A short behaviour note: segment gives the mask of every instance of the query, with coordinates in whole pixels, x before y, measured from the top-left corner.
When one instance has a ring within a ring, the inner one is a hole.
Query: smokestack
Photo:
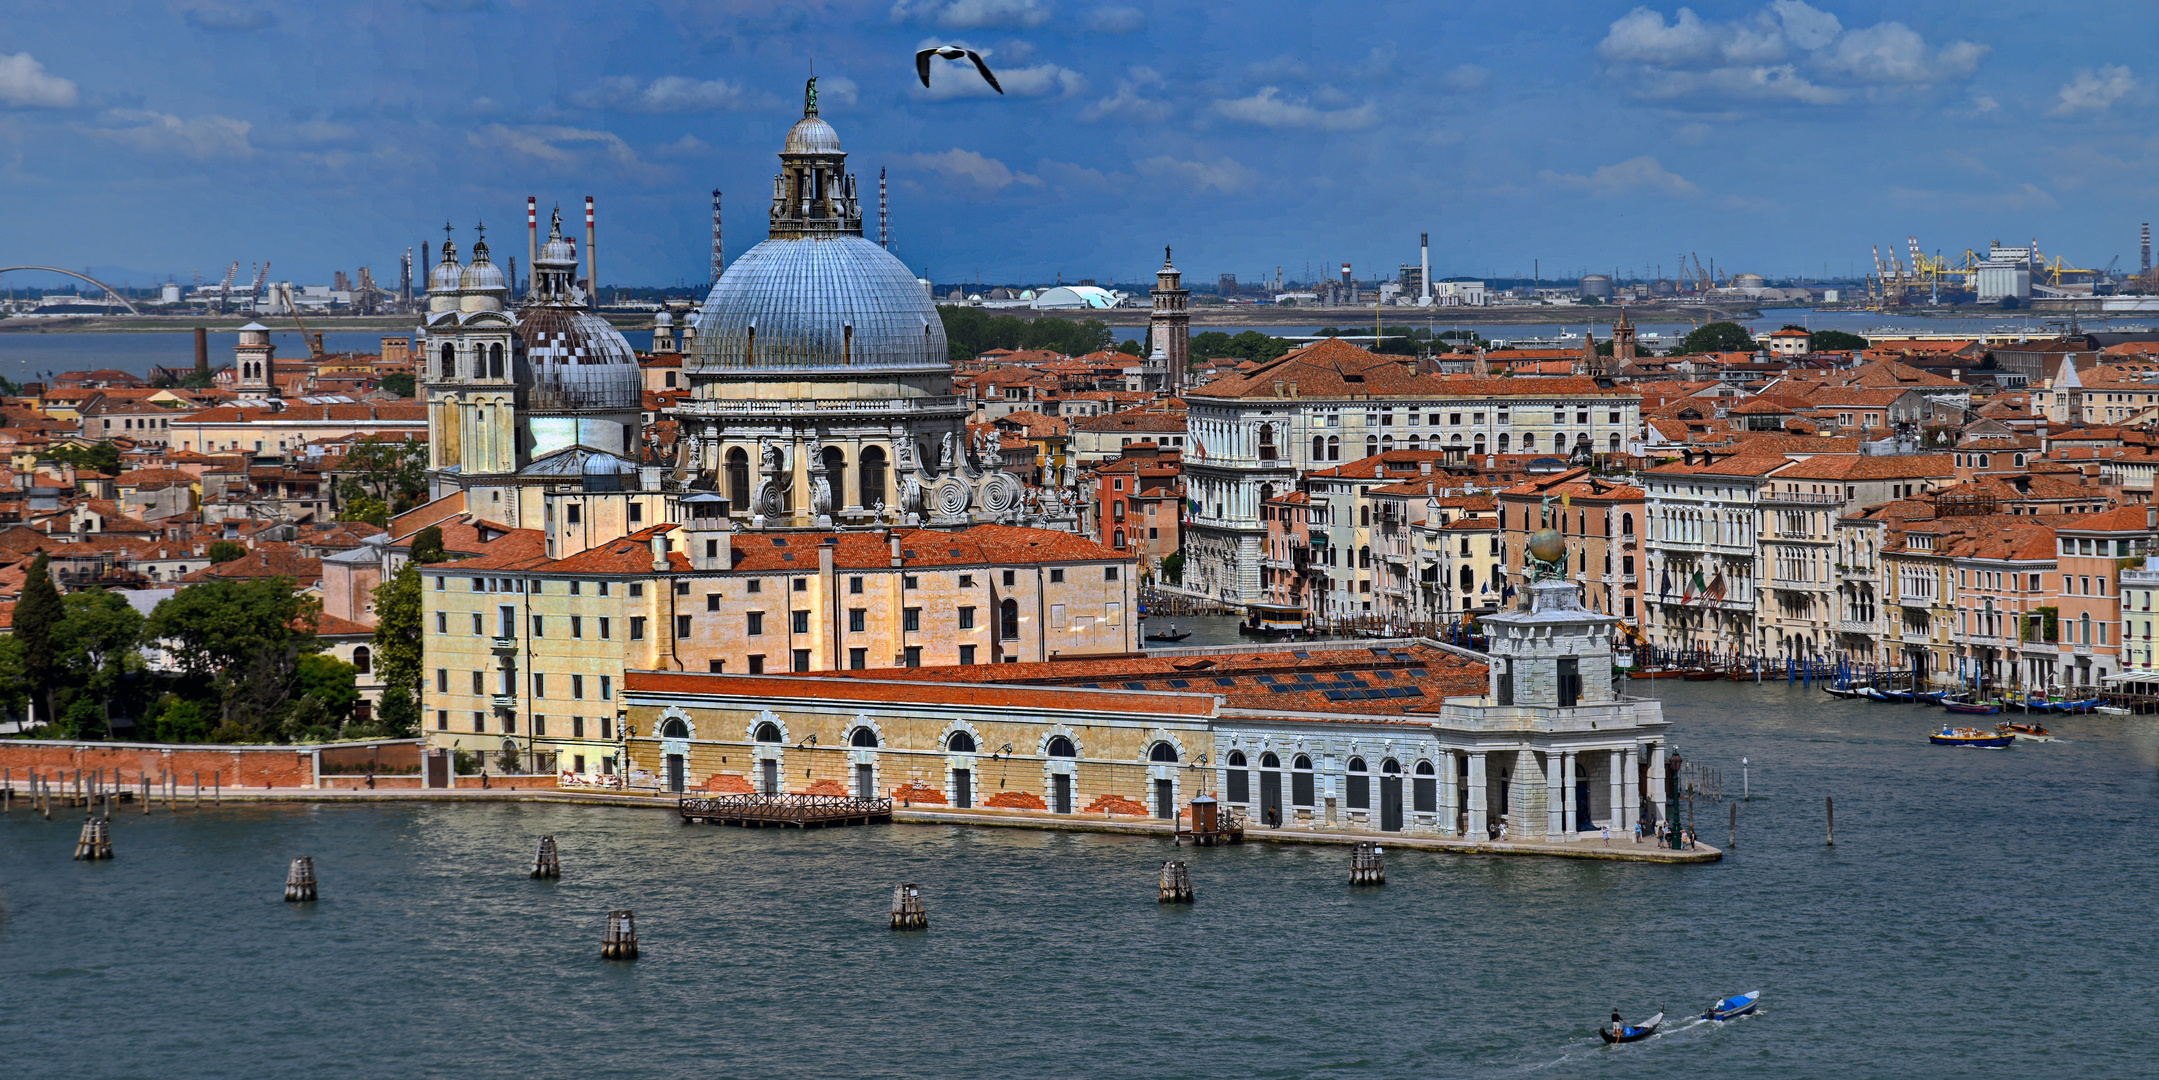
[[[712,188],[712,280],[719,284],[719,272],[728,268],[728,247],[719,240],[719,188]]]
[[[1432,294],[1429,277],[1429,232],[1421,232],[1420,237],[1420,267],[1421,299],[1427,301],[1431,300]]]
[[[209,372],[207,336],[206,327],[194,327],[195,365],[196,374],[207,376]]]
[[[889,251],[889,221],[886,170],[881,166],[879,180],[879,245]]]
[[[528,250],[527,269],[529,274],[535,271],[537,260],[537,197],[528,196]],[[531,291],[529,287],[521,295],[529,297]],[[513,278],[512,285],[514,289],[516,283]]]
[[[2143,275],[2149,275],[2152,267],[2151,262],[2151,250],[2150,229],[2149,222],[2142,224],[2140,231],[2141,267],[2139,272]]]
[[[1346,262],[1341,265],[1341,276],[1343,285],[1348,286],[1352,284],[1352,265]]]
[[[594,199],[588,195],[585,199],[585,218],[587,237],[586,263],[587,267],[589,300],[592,310],[597,311],[600,305],[599,294],[599,280],[597,276],[597,257],[594,215]]]

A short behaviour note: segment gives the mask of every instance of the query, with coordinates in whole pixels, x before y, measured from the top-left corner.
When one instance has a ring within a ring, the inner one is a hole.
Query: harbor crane
[[[234,260],[229,266],[219,290],[218,303],[218,310],[221,315],[228,311],[232,288],[232,284],[238,269],[238,261]]]
[[[326,358],[321,334],[309,331],[300,316],[299,310],[290,282],[280,282],[278,290],[308,349],[311,362],[319,364]]]
[[[254,282],[248,294],[248,304],[252,311],[257,303],[269,303],[273,299],[263,292],[270,268],[270,263],[266,261],[258,265]]]

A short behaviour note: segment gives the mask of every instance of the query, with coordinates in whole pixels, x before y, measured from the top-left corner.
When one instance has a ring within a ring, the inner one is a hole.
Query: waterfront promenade
[[[1679,852],[1617,834],[1607,844],[1593,832],[1573,842],[1536,840],[1480,841],[1476,839],[1345,829],[1247,827],[1246,843],[1345,845],[1371,841],[1402,850],[1678,864],[1715,862],[1723,858],[1723,850],[1703,844]],[[593,789],[563,789],[553,786],[517,788],[514,778],[491,778],[492,787],[441,789],[224,788],[215,798],[218,802],[238,804],[292,803],[363,804],[430,802],[457,803],[535,803],[675,811],[679,801],[672,795],[617,793]],[[1165,819],[1103,814],[1064,814],[991,808],[894,807],[893,824],[938,824],[1169,837],[1177,824]],[[115,829],[124,831],[129,817],[144,816],[135,789],[129,789],[114,811]],[[151,815],[196,812],[192,791],[182,793],[169,810],[162,796],[151,799]],[[14,813],[28,813],[25,783],[15,782]],[[63,806],[55,808],[55,817],[76,811]],[[211,808],[213,796],[205,792],[202,809]]]

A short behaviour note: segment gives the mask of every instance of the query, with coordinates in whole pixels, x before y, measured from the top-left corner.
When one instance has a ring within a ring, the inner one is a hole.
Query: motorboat
[[[1687,672],[1681,677],[1686,681],[1706,681],[1721,680],[1725,678],[1725,673],[1722,669],[1710,668],[1705,668]]]
[[[1945,698],[1940,702],[1944,708],[1953,713],[1983,715],[1999,714],[2002,710],[2000,703],[1992,701],[1974,701],[1956,698]]]
[[[2054,741],[2054,737],[2048,729],[2042,725],[2030,722],[2004,722],[1997,725],[1996,731],[2008,733],[2030,741]]]
[[[1684,676],[1694,669],[1671,667],[1647,667],[1627,670],[1627,677],[1631,679],[1658,679],[1679,678]]]
[[[1940,729],[1929,733],[1929,741],[1937,745],[1962,746],[1985,748],[2005,748],[2013,744],[2016,736],[2013,732],[1999,731],[1986,731],[1970,728],[1955,728],[1945,725]]]
[[[1724,1021],[1753,1013],[1758,1007],[1762,991],[1753,991],[1723,999],[1713,1004],[1701,1018],[1705,1020]]]
[[[1627,1025],[1623,1023],[1608,1024],[1599,1028],[1600,1037],[1607,1043],[1622,1043],[1638,1041],[1652,1035],[1662,1023],[1664,1014],[1660,1011],[1638,1025]]]

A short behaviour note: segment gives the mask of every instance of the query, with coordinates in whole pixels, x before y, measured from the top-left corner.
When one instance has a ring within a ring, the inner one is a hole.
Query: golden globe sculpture
[[[1529,538],[1527,550],[1531,560],[1530,581],[1539,581],[1564,577],[1565,544],[1562,535],[1555,529],[1545,528],[1532,533]]]

